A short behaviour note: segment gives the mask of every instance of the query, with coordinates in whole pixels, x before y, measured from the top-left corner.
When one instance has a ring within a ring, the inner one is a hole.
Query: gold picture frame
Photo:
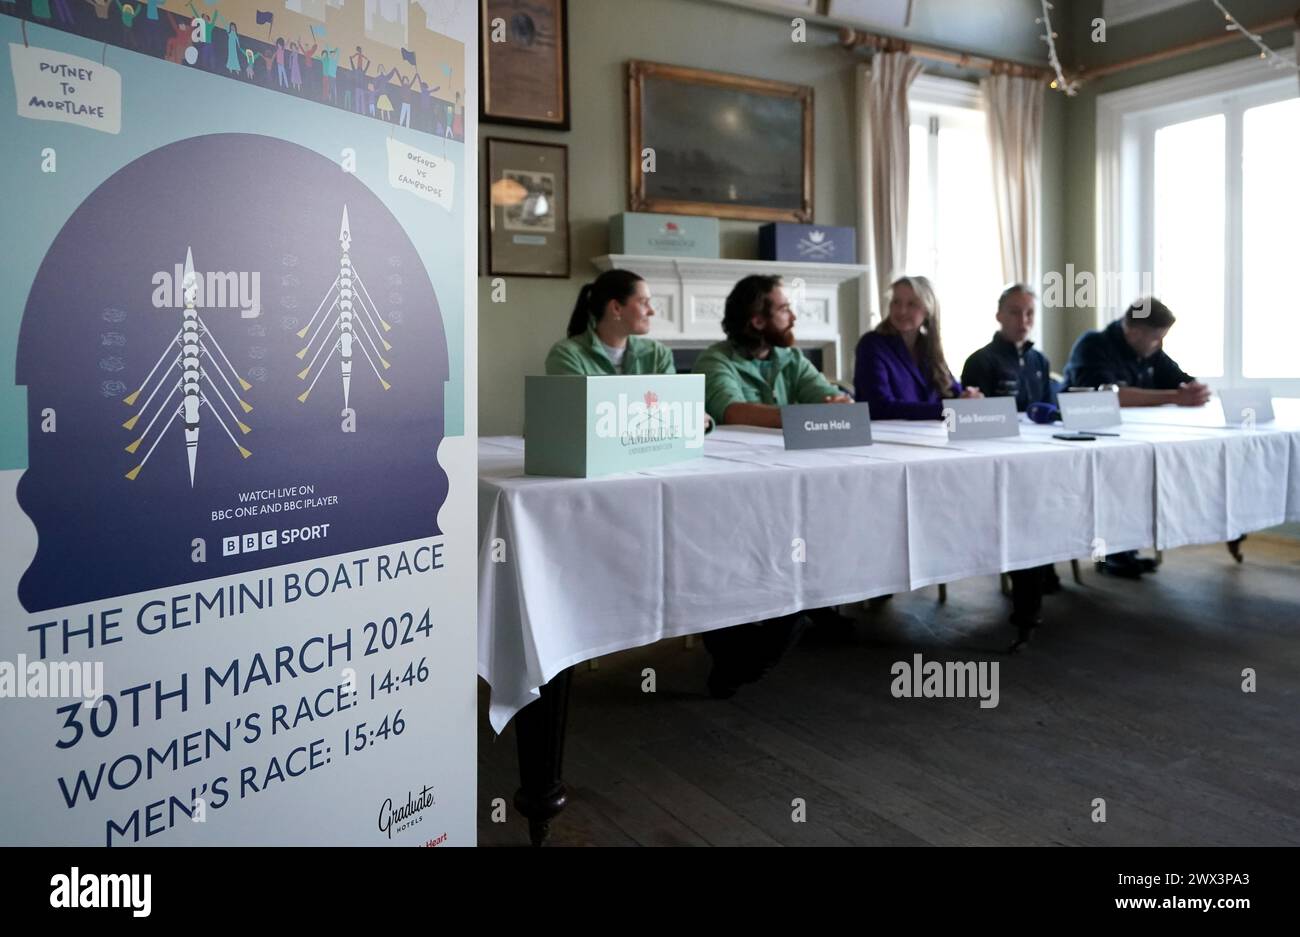
[[[628,62],[627,81],[629,123],[629,210],[707,216],[756,221],[785,221],[809,223],[813,221],[813,91],[811,87],[711,71],[635,60]]]

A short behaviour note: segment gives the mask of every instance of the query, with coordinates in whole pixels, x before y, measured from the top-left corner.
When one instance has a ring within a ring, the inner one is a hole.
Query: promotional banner
[[[347,844],[441,845],[474,843],[474,379],[473,241],[474,127],[466,125],[463,76],[476,68],[474,7],[456,0],[245,3],[241,0],[123,4],[17,1],[1,5],[0,102],[7,168],[0,182],[4,237],[0,307],[0,755],[0,843],[104,845]],[[451,107],[435,114],[420,68],[435,73]]]
[[[199,0],[0,0],[0,10],[40,26],[61,30],[210,75],[342,109],[363,116],[459,141],[465,140],[465,63],[462,43],[448,35],[450,25],[462,16],[462,0]]]

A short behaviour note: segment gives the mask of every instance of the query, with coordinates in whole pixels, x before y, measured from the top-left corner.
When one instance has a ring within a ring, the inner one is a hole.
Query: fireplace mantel
[[[827,369],[830,377],[839,378],[842,372],[839,290],[843,284],[857,281],[859,291],[867,289],[868,266],[858,265],[656,256],[650,255],[602,255],[591,260],[601,272],[613,268],[632,270],[644,278],[650,288],[655,315],[650,336],[669,345],[697,347],[723,338],[721,323],[726,296],[738,280],[755,273],[781,275],[795,305],[797,345],[824,348],[833,367]]]

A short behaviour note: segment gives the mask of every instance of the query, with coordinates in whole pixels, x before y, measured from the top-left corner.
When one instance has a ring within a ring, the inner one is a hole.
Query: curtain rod
[[[950,50],[932,46],[915,44],[899,38],[857,29],[845,26],[839,30],[840,46],[850,50],[866,47],[878,52],[906,52],[918,57],[962,67],[986,71],[996,74],[1009,74],[1021,77],[1033,77],[1048,81],[1055,78],[1054,71],[1045,67]]]
[[[1186,54],[1242,40],[1239,33],[1226,31],[1216,35],[1179,44],[1170,48],[1093,68],[1082,68],[1069,77],[1083,81],[1094,80],[1133,68],[1156,63]],[[1249,28],[1251,32],[1261,35],[1285,28],[1300,28],[1300,10],[1293,15],[1280,17]]]
[[[869,48],[877,52],[906,52],[922,58],[977,70],[1027,77],[1037,77],[1049,82],[1055,78],[1053,70],[1039,66],[912,43],[907,40],[845,26],[839,30],[840,45],[847,49]],[[1238,32],[1225,32],[1221,34],[1187,42],[1165,49],[1093,68],[1084,68],[1070,73],[1067,78],[1081,82],[1099,79],[1119,72],[1241,40]],[[1251,32],[1261,35],[1285,28],[1300,28],[1300,10],[1293,15],[1280,17],[1249,28]]]

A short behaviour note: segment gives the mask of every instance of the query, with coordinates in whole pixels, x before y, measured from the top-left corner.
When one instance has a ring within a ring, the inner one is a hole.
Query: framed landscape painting
[[[812,87],[634,60],[628,64],[630,211],[703,215],[750,220],[812,222],[813,210],[813,94]]]

